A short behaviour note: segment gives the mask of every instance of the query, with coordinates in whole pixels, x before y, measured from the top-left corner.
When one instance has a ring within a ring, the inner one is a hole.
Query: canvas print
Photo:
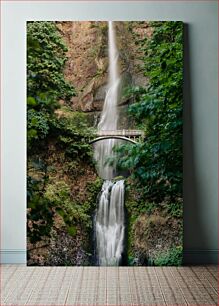
[[[26,23],[27,43],[27,215],[27,265],[32,266],[177,266],[182,265],[183,215],[182,178],[182,117],[183,95],[182,89],[183,75],[183,23],[178,21],[30,21]]]

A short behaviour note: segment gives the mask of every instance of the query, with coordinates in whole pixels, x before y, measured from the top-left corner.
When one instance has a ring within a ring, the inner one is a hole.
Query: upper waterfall
[[[108,44],[109,66],[109,76],[107,90],[99,124],[98,125],[98,130],[117,130],[118,116],[119,118],[118,109],[118,91],[120,83],[119,67],[118,63],[119,55],[116,45],[115,31],[113,22],[109,20],[108,25]],[[113,147],[119,142],[114,139],[110,139],[106,140],[102,140],[94,145],[95,152],[94,157],[97,163],[97,170],[100,177],[110,180],[116,175],[116,171],[115,167],[110,165],[106,164],[107,158],[114,156]]]
[[[118,111],[117,107],[118,101],[118,90],[120,79],[118,69],[118,60],[119,54],[116,45],[114,26],[112,21],[109,21],[108,26],[108,43],[109,65],[109,73],[108,90],[105,99],[100,121],[98,125],[99,130],[117,130],[118,115]]]

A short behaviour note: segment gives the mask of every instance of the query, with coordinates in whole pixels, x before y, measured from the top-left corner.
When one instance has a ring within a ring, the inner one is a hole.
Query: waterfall
[[[111,181],[116,175],[116,169],[115,165],[106,164],[107,158],[114,156],[113,148],[118,142],[118,140],[112,139],[108,139],[97,142],[94,146],[94,157],[97,163],[97,170],[100,177],[106,180],[103,184],[96,215],[95,222],[95,229],[98,261],[99,265],[104,266],[119,265],[123,251],[124,245],[124,234],[125,230],[124,221],[124,181],[122,180],[115,182]],[[108,43],[109,65],[109,76],[108,87],[100,120],[98,127],[99,130],[117,130],[118,114],[118,90],[120,82],[120,78],[118,70],[118,52],[116,46],[115,32],[113,22],[109,20],[108,25]]]
[[[106,95],[100,120],[98,127],[99,130],[117,130],[118,114],[118,106],[117,108],[118,100],[118,91],[120,80],[118,69],[118,52],[116,47],[114,27],[113,26],[113,22],[109,20],[108,25],[108,43],[109,65],[109,74],[108,89]],[[105,163],[108,157],[114,156],[113,148],[118,142],[118,140],[112,139],[108,139],[95,143],[95,155],[94,157],[97,162],[97,169],[99,176],[103,178],[108,180],[113,178],[116,174],[115,167],[111,166]]]
[[[118,112],[117,106],[118,102],[118,89],[120,81],[120,79],[118,69],[118,52],[116,47],[114,27],[113,26],[113,22],[110,21],[108,24],[108,34],[109,40],[108,38],[109,53],[108,51],[109,57],[109,74],[108,91],[107,91],[105,100],[101,116],[101,119],[97,127],[101,130],[117,130]]]
[[[124,224],[124,181],[120,180],[113,184],[111,181],[105,181],[102,187],[102,191],[99,202],[99,205],[96,217],[96,230],[97,250],[99,265],[104,266],[119,265],[123,249],[124,231],[125,231]]]

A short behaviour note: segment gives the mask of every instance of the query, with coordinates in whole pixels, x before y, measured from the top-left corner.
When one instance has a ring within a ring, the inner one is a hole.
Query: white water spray
[[[97,250],[98,264],[104,266],[119,265],[121,260],[124,246],[124,237],[125,231],[124,220],[124,181],[121,180],[114,183],[110,181],[116,174],[115,166],[111,166],[106,163],[107,158],[114,155],[113,148],[118,141],[114,139],[108,139],[97,142],[94,147],[95,151],[94,157],[97,162],[97,168],[100,177],[107,180],[103,184],[95,221],[96,221],[95,231],[96,235]],[[109,61],[109,76],[108,89],[104,103],[100,121],[98,125],[98,129],[104,131],[111,130],[117,130],[118,114],[118,91],[120,80],[118,69],[118,52],[116,46],[115,34],[113,22],[111,20],[108,24],[108,39]]]

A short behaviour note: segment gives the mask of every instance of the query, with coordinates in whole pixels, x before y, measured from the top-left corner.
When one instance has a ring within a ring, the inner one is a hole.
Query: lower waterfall
[[[116,266],[120,263],[123,250],[125,228],[124,223],[124,182],[125,181],[121,180],[114,183],[110,181],[105,181],[102,187],[102,191],[99,202],[99,205],[96,216],[96,238],[98,258],[98,262],[100,266]]]

